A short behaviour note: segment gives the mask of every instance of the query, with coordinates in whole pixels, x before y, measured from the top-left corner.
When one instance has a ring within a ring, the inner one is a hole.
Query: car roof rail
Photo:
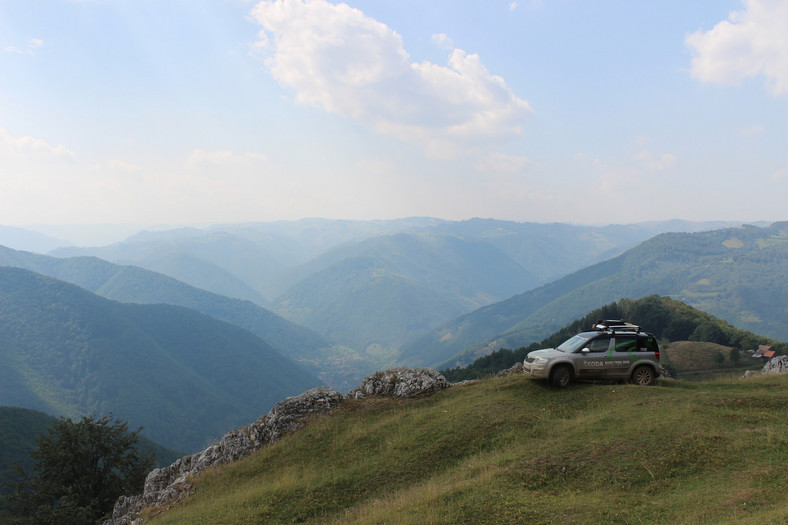
[[[641,331],[641,327],[623,320],[598,320],[592,327],[592,329],[597,331],[628,332],[634,332],[636,333]]]

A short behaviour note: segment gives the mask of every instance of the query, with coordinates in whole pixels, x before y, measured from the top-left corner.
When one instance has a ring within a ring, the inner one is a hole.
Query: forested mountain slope
[[[438,220],[415,218],[389,221],[340,221],[313,219],[291,222],[259,223],[214,226],[206,229],[184,228],[166,231],[143,231],[121,242],[102,247],[57,249],[50,254],[59,257],[91,255],[119,264],[134,265],[169,275],[185,283],[226,296],[252,300],[262,306],[294,284],[287,276],[292,269],[339,244],[359,241],[378,234],[434,224]]]
[[[188,285],[165,275],[137,267],[117,265],[92,257],[58,258],[13,250],[0,245],[0,266],[11,266],[24,268],[80,286],[102,297],[128,303],[152,304],[163,303],[187,307],[239,326],[257,335],[282,354],[301,363],[315,373],[326,372],[326,363],[331,360],[331,343],[313,331],[286,320],[280,316],[249,301],[229,298]],[[327,380],[345,381],[342,377],[326,375]]]
[[[79,287],[19,268],[0,267],[0,400],[0,404],[39,410],[50,414],[71,416],[114,413],[116,417],[127,420],[132,428],[143,426],[148,437],[168,447],[185,451],[193,450],[222,435],[226,429],[249,423],[281,399],[301,392],[319,380],[276,351],[251,332],[192,310],[177,306],[124,304],[99,297]]]
[[[479,241],[470,241],[451,236],[400,233],[387,236],[379,236],[354,245],[335,249],[304,268],[306,277],[277,300],[273,308],[287,318],[311,328],[342,344],[363,350],[370,346],[395,347],[443,321],[479,307],[507,294],[507,290],[525,288],[536,279],[522,266],[501,251]]]
[[[547,285],[481,309],[446,323],[436,330],[404,346],[400,358],[402,362],[413,366],[466,364],[475,358],[502,347],[515,348],[543,339],[567,323],[600,305],[626,298],[638,298],[654,294],[674,297],[729,322],[735,326],[781,340],[788,340],[788,280],[788,223],[782,222],[763,228],[748,226],[696,233],[665,233],[645,242],[619,256],[584,269]],[[463,357],[448,361],[466,350]]]
[[[192,285],[230,297],[244,298],[273,309],[287,318],[312,329],[335,342],[349,347],[382,367],[404,341],[451,318],[536,287],[564,275],[617,254],[655,234],[673,229],[694,231],[713,227],[717,224],[676,221],[595,227],[560,224],[523,223],[485,219],[450,221],[419,217],[386,221],[346,221],[311,219],[307,220],[213,226],[205,229],[187,228],[157,232],[141,232],[120,243],[104,247],[59,249],[52,253],[57,256],[93,255],[118,264],[133,265],[160,272]]]

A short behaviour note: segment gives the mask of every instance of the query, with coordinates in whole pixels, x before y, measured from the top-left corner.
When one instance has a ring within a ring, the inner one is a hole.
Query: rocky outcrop
[[[270,412],[249,426],[229,432],[217,443],[200,452],[180,459],[168,467],[153,470],[146,478],[142,495],[121,496],[115,504],[111,518],[102,525],[136,525],[145,521],[140,516],[143,509],[153,507],[160,511],[170,508],[192,493],[191,477],[207,468],[236,461],[267,445],[273,444],[286,435],[298,429],[310,415],[328,413],[346,398],[341,393],[327,387],[318,387],[276,404]],[[373,374],[364,379],[360,387],[351,391],[347,396],[358,400],[368,395],[381,396],[413,397],[436,391],[451,386],[444,376],[431,369],[408,369],[400,368]]]
[[[450,384],[443,375],[432,369],[418,369],[396,368],[372,374],[364,379],[358,388],[351,390],[348,394],[348,398],[359,399],[369,396],[416,397],[449,387]]]
[[[763,368],[762,373],[767,374],[775,374],[788,373],[788,354],[783,356],[778,356],[771,359]]]
[[[209,467],[228,463],[244,457],[265,445],[273,444],[283,436],[295,430],[302,424],[304,419],[314,414],[326,413],[343,400],[344,395],[327,387],[319,387],[277,403],[270,412],[249,426],[229,432],[217,443],[200,452],[180,459],[168,467],[153,470],[146,478],[143,493],[138,495],[129,497],[121,496],[115,504],[112,517],[103,525],[126,525],[140,523],[140,512],[147,507],[156,507],[163,511],[171,507],[191,493],[190,477]]]
[[[777,374],[788,373],[788,355],[781,356],[778,356],[773,358],[768,361],[761,371],[753,371],[749,370],[745,372],[744,377],[750,377],[763,374]]]
[[[503,377],[513,375],[522,375],[524,372],[523,362],[519,361],[511,367],[507,369],[500,371],[496,373],[496,377]]]

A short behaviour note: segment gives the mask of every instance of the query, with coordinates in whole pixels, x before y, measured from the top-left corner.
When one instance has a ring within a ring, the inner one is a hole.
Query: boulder
[[[419,369],[397,368],[375,373],[363,379],[359,387],[350,391],[347,398],[360,399],[366,396],[401,397],[415,397],[447,388],[451,385],[443,375],[433,369]]]
[[[524,373],[523,362],[519,361],[508,369],[500,371],[496,374],[496,377],[503,377],[513,375],[521,375]]]
[[[745,372],[743,377],[745,378],[763,374],[777,374],[788,373],[788,355],[783,355],[772,358],[768,361],[761,371],[755,371],[749,370]]]
[[[762,373],[767,374],[775,374],[788,373],[788,355],[784,355],[782,356],[778,356],[773,358],[766,364],[762,370]]]

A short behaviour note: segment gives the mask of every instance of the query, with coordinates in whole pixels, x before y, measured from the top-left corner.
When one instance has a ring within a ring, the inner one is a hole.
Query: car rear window
[[[658,352],[658,345],[655,337],[640,337],[638,341],[638,346],[640,351],[649,352]]]

